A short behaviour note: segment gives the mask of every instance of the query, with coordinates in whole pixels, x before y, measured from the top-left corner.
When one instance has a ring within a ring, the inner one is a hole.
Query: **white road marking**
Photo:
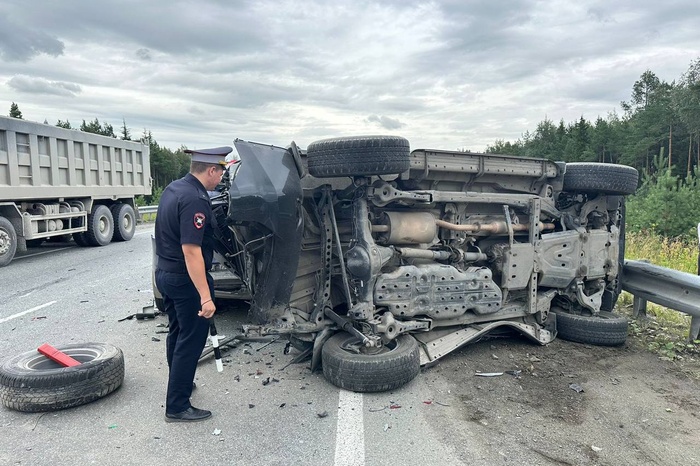
[[[47,303],[46,303],[27,310],[10,316],[2,319],[0,319],[0,323],[3,323],[8,321],[22,316],[50,306],[56,303],[58,301],[52,301]]]
[[[152,234],[154,233],[154,229],[148,229],[150,230],[139,232],[134,234],[134,236],[137,236],[145,234]]]
[[[361,393],[356,393],[341,389],[339,395],[337,429],[336,435],[335,466],[364,466],[365,462],[364,429],[363,420],[363,398]]]

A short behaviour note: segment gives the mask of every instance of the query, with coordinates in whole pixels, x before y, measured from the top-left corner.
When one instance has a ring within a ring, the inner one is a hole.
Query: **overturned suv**
[[[282,334],[305,356],[310,356],[312,369],[321,365],[326,378],[337,386],[356,391],[381,391],[399,387],[416,376],[420,368],[489,333],[514,330],[543,345],[559,337],[596,345],[620,345],[627,336],[627,321],[611,313],[620,291],[619,275],[624,251],[624,196],[636,191],[638,174],[634,168],[614,164],[554,162],[542,159],[434,150],[410,150],[408,141],[394,135],[328,139],[312,143],[304,152],[293,143],[285,148],[238,140],[234,142],[241,161],[215,203],[217,253],[250,293],[253,324],[244,329],[250,336]]]

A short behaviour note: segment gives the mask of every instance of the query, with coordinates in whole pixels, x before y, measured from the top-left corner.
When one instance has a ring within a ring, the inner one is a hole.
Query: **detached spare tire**
[[[628,332],[628,323],[626,318],[610,312],[600,311],[598,316],[587,316],[571,314],[566,312],[561,309],[553,309],[552,313],[556,314],[556,317],[558,337],[570,341],[601,346],[619,346],[624,344],[626,340]]]
[[[94,401],[111,393],[121,386],[124,378],[124,359],[122,351],[114,346],[103,343],[82,343],[60,346],[56,348],[83,364],[71,367],[63,367],[35,350],[24,353],[8,360],[0,366],[0,400],[5,407],[24,412],[37,412],[58,410],[78,406]]]
[[[577,162],[575,163],[567,163],[563,183],[563,187],[565,191],[574,192],[595,192],[611,194],[627,195],[636,193],[638,181],[638,171],[634,168],[626,165],[597,163]]]
[[[334,138],[317,141],[310,144],[307,149],[308,169],[310,174],[315,177],[336,177],[398,174],[410,169],[410,143],[405,138],[394,136],[358,136],[356,137]]]

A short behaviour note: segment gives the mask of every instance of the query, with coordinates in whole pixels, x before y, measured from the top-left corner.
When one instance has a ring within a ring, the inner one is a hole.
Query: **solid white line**
[[[2,319],[0,319],[0,323],[3,323],[30,313],[52,305],[56,303],[58,301],[53,301],[49,302],[22,312],[18,313]]]
[[[336,435],[335,466],[364,466],[365,462],[364,429],[363,422],[363,401],[362,394],[344,390],[340,390],[339,396],[337,430]]]

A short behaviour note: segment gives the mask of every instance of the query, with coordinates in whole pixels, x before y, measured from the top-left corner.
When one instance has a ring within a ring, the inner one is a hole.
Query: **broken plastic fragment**
[[[578,393],[584,392],[584,390],[582,386],[576,383],[573,383],[569,385],[569,389],[570,388]]]
[[[212,435],[219,436],[221,434],[221,430],[219,429],[215,429],[212,433]]]
[[[476,376],[487,377],[491,377],[500,376],[504,374],[503,372],[496,372],[486,373],[479,372],[475,373]]]

